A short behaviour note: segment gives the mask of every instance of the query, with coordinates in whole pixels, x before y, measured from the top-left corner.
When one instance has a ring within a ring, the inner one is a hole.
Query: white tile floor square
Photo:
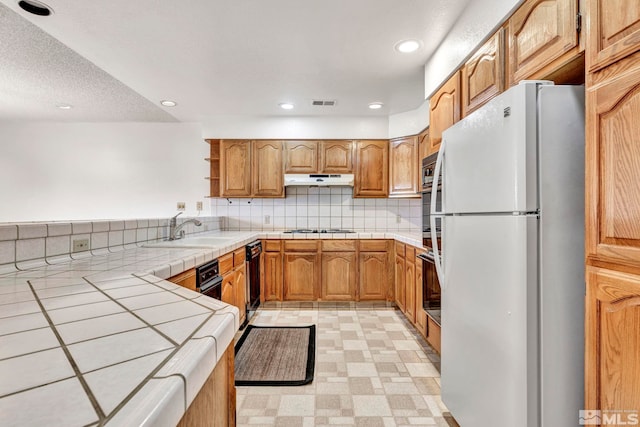
[[[325,306],[306,308],[302,306],[259,310],[250,323],[263,326],[298,326],[315,324],[317,328],[315,373],[312,384],[295,387],[237,387],[237,426],[364,426],[368,427],[417,426],[456,426],[440,398],[439,357],[405,319],[402,313],[392,308],[366,308],[358,306]]]

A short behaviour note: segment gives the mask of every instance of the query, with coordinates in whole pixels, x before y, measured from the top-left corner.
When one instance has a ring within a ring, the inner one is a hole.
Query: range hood
[[[284,174],[284,186],[354,186],[354,174]]]

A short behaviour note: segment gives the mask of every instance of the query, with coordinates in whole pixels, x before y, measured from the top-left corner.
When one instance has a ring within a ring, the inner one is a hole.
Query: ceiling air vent
[[[336,102],[335,100],[313,100],[312,103],[313,106],[335,106]]]

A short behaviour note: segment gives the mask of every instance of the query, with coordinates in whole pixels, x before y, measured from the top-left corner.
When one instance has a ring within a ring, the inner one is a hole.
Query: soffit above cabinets
[[[195,0],[187,2],[136,1],[122,0],[99,1],[45,0],[55,13],[48,17],[31,15],[18,8],[16,0],[0,0],[0,37],[10,42],[0,44],[3,61],[0,76],[0,120],[56,120],[69,116],[75,121],[202,121],[209,117],[223,114],[244,115],[330,115],[334,116],[387,115],[415,109],[423,102],[424,64],[470,0],[336,0],[314,1],[286,0]],[[393,49],[397,41],[411,38],[422,40],[422,47],[414,54],[402,54]],[[49,111],[57,103],[79,104],[70,111]],[[314,106],[312,100],[336,100],[334,107]],[[373,100],[384,103],[384,108],[375,112],[366,108]],[[295,103],[294,111],[282,111],[277,105],[283,102]],[[162,107],[159,102],[167,99],[177,101],[177,107]]]

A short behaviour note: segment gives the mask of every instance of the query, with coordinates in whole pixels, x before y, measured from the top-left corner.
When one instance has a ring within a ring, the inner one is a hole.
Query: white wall
[[[0,123],[0,222],[103,219],[155,218],[173,215],[176,211],[176,202],[183,201],[187,203],[186,215],[196,215],[195,201],[205,201],[203,214],[209,214],[210,205],[203,197],[209,194],[208,182],[204,178],[209,174],[207,161],[209,146],[202,140],[200,124],[178,123]]]
[[[491,34],[501,21],[525,0],[483,0],[481,1],[472,1],[459,18],[425,66],[425,98],[428,98],[479,44],[484,38]]]
[[[419,133],[429,125],[429,101],[424,101],[417,109],[402,113],[391,115],[389,116],[388,133],[388,137],[392,138],[410,135],[414,135]]]
[[[256,116],[222,115],[207,118],[203,123],[202,138],[276,139],[386,139],[388,135],[388,116],[356,117],[336,117],[320,116],[316,117],[304,116]]]

